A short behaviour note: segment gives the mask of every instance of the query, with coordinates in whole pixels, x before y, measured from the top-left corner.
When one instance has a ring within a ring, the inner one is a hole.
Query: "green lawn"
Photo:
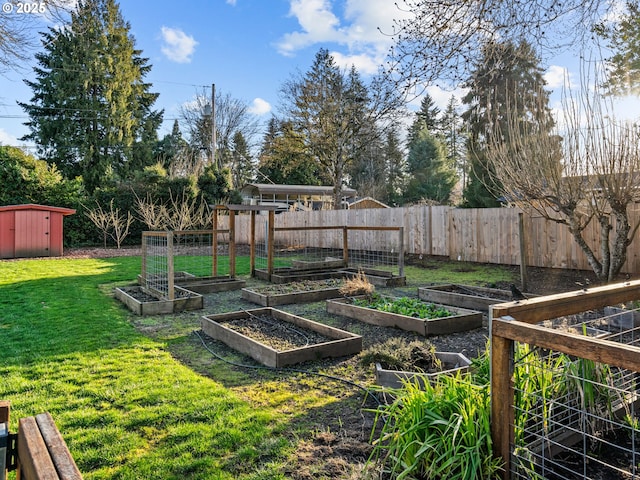
[[[290,445],[279,432],[285,426],[279,415],[267,409],[256,409],[214,381],[197,374],[174,359],[164,344],[141,335],[131,325],[127,311],[102,290],[99,285],[132,281],[140,271],[140,258],[115,258],[100,260],[31,260],[0,262],[0,326],[3,356],[0,369],[0,397],[12,402],[11,431],[17,431],[17,419],[49,410],[62,432],[85,479],[117,478],[122,479],[272,479],[283,478],[279,472]]]

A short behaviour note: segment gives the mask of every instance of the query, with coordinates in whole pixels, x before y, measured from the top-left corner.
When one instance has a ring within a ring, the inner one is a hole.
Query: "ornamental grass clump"
[[[495,478],[501,469],[501,461],[493,457],[490,430],[490,403],[488,386],[475,385],[467,376],[440,376],[433,384],[427,382],[421,385],[407,382],[402,389],[393,390],[395,401],[388,405],[381,405],[376,411],[376,426],[381,426],[380,438],[372,438],[374,449],[370,460],[380,462],[393,479],[431,479],[462,480]]]
[[[339,290],[340,294],[346,297],[351,297],[361,295],[371,296],[374,292],[375,286],[371,284],[363,271],[359,270],[357,274],[354,276],[345,280],[343,285]]]

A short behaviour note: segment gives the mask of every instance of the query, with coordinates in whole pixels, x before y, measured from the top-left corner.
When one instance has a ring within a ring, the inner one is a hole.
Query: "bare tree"
[[[175,198],[171,194],[169,205],[157,203],[149,195],[143,200],[136,196],[136,209],[139,216],[149,229],[154,231],[165,230],[183,231],[183,230],[207,228],[211,224],[209,206],[201,199],[191,199],[183,192],[182,198]]]
[[[585,87],[576,99],[571,93],[565,94],[563,121],[559,121],[554,134],[534,129],[531,123],[526,124],[516,112],[510,112],[506,128],[508,132],[494,131],[490,139],[487,157],[494,167],[492,171],[503,187],[505,196],[535,211],[545,218],[566,225],[577,243],[585,254],[592,269],[601,281],[610,281],[619,273],[627,258],[627,249],[638,228],[638,224],[630,225],[628,212],[633,205],[640,201],[640,128],[632,123],[618,120],[613,115],[609,98],[604,97],[597,87],[590,90]],[[599,229],[599,244],[596,248],[586,240],[585,228],[596,221]],[[583,79],[583,85],[600,84],[592,79]]]
[[[571,47],[575,49],[575,45],[591,38],[591,27],[598,23],[615,2],[604,0],[417,0],[401,0],[397,2],[399,13],[392,32],[387,32],[394,40],[385,69],[398,83],[409,91],[438,82],[451,82],[455,84],[467,78],[472,67],[476,64],[484,45],[495,43],[528,41],[541,53]]]
[[[0,17],[0,72],[18,68],[32,56],[34,50],[37,46],[37,41],[40,37],[37,32],[37,28],[42,25],[43,18],[62,22],[74,3],[68,0],[41,0],[37,2],[27,2],[19,0],[4,0]]]
[[[257,118],[249,112],[249,106],[241,100],[232,98],[229,94],[223,94],[217,91],[215,97],[216,158],[212,160],[212,127],[211,116],[208,112],[211,102],[211,97],[204,88],[202,91],[198,92],[193,102],[180,108],[180,115],[190,137],[189,141],[192,149],[202,152],[208,162],[215,161],[219,170],[225,166],[224,157],[229,155],[234,135],[240,131],[250,146],[259,132],[259,123]]]
[[[109,209],[105,210],[96,201],[96,208],[91,208],[85,207],[87,211],[86,213],[88,217],[100,231],[103,236],[103,243],[106,248],[106,238],[110,236],[116,243],[119,250],[123,241],[128,236],[130,227],[134,220],[134,218],[131,213],[127,211],[126,215],[121,215],[119,208],[114,208],[114,200],[112,199],[109,204]]]
[[[150,194],[147,194],[146,199],[142,200],[134,193],[136,200],[136,209],[140,219],[151,231],[165,230],[168,221],[169,213],[165,205],[155,203]]]

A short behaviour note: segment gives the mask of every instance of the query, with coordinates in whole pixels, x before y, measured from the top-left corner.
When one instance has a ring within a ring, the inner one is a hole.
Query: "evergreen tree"
[[[455,166],[457,173],[460,178],[463,188],[466,184],[468,169],[466,163],[466,159],[465,142],[466,136],[463,130],[462,120],[458,111],[458,102],[455,96],[452,95],[449,100],[441,118],[442,135],[447,148],[447,158],[450,164]]]
[[[339,209],[341,204],[341,191],[348,178],[348,173],[356,157],[382,135],[377,123],[380,119],[397,109],[397,97],[391,92],[384,90],[385,85],[381,82],[372,82],[370,89],[365,86],[355,68],[346,73],[339,69],[334,59],[326,49],[321,49],[317,54],[310,70],[300,78],[288,82],[282,89],[283,97],[287,103],[284,108],[286,117],[292,121],[296,132],[301,133],[306,148],[334,188],[334,205]]]
[[[295,131],[291,122],[287,121],[282,122],[273,117],[269,123],[264,137],[259,159],[259,180],[280,184],[299,185],[321,185],[330,182],[323,173],[308,151],[302,134]]]
[[[80,0],[67,28],[51,28],[41,36],[44,52],[36,53],[35,81],[25,81],[34,93],[30,103],[21,105],[31,119],[26,124],[31,132],[23,138],[36,143],[40,156],[58,167],[68,177],[82,176],[89,193],[104,182],[111,173],[125,178],[153,162],[153,147],[157,141],[157,129],[161,122],[162,112],[152,110],[158,95],[150,92],[150,84],[143,82],[151,67],[135,46],[135,42],[115,0]]]
[[[407,162],[409,179],[405,195],[405,202],[412,203],[429,200],[442,204],[448,202],[453,188],[457,180],[457,176],[453,165],[448,160],[444,143],[431,133],[424,123],[422,129],[418,131],[409,145],[409,150]]]
[[[465,85],[469,90],[462,100],[468,109],[461,115],[469,131],[467,146],[470,168],[469,179],[464,192],[464,206],[475,207],[490,207],[499,206],[498,198],[502,189],[496,179],[493,168],[487,158],[486,151],[489,137],[496,132],[503,132],[505,145],[509,145],[507,120],[516,111],[522,121],[539,124],[542,128],[550,130],[553,125],[548,106],[548,94],[544,90],[545,82],[538,58],[530,45],[524,41],[517,45],[510,42],[503,43],[487,43],[483,49],[483,56]]]
[[[390,205],[395,206],[402,203],[406,175],[405,170],[406,167],[405,156],[401,148],[401,144],[398,132],[394,129],[388,129],[386,139],[384,146],[383,155],[385,162],[385,174],[384,176],[386,189],[384,197],[380,200]]]
[[[253,162],[248,145],[241,131],[237,131],[234,135],[231,147],[231,154],[230,169],[232,173],[232,188],[238,190],[240,189],[253,178],[254,170]]]
[[[597,30],[608,42],[610,49],[615,53],[608,59],[609,67],[609,74],[608,87],[612,93],[620,95],[630,94],[637,95],[640,91],[640,6],[637,1],[626,1],[627,10],[624,15],[620,16],[617,23],[608,28],[601,24]]]
[[[154,156],[164,167],[168,169],[175,159],[183,150],[187,148],[188,144],[183,137],[177,118],[174,122],[171,133],[164,136],[162,140],[159,141],[154,152]]]
[[[420,110],[416,112],[414,121],[409,131],[408,138],[409,144],[413,139],[425,127],[433,134],[440,132],[440,110],[435,103],[431,96],[427,92],[421,102],[421,106]]]

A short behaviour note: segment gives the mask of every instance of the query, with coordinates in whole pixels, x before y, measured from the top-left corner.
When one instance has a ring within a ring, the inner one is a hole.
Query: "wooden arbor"
[[[276,206],[254,205],[217,205],[213,207],[213,274],[217,275],[218,256],[217,251],[217,235],[227,233],[229,236],[229,247],[230,277],[235,278],[236,244],[236,230],[235,223],[236,215],[240,212],[247,212],[251,214],[250,251],[250,273],[253,278],[255,275],[255,260],[256,256],[255,252],[256,238],[256,216],[257,212],[266,211],[268,215],[268,239],[269,245],[273,245],[275,226],[275,216]],[[227,229],[220,228],[218,216],[218,212],[228,212],[229,220]],[[269,250],[267,263],[269,272],[273,272],[273,253]]]

